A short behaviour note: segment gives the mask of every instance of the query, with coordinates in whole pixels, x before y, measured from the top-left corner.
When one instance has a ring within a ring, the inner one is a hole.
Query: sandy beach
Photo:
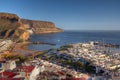
[[[13,52],[15,52],[19,54],[27,55],[34,54],[35,55],[39,53],[40,55],[41,52],[40,51],[32,50],[27,49],[27,45],[31,44],[29,43],[31,42],[24,42],[22,43],[16,43],[12,51]]]

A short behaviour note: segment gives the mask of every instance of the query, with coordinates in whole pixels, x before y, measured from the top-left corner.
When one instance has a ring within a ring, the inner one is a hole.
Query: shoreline
[[[28,56],[29,55],[34,54],[35,55],[39,53],[40,54],[43,52],[41,51],[34,50],[30,50],[26,47],[32,42],[25,42],[21,43],[16,43],[12,51],[12,52],[16,52],[16,53]]]

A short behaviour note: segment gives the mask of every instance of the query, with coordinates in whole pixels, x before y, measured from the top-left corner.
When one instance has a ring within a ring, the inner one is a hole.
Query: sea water
[[[53,46],[54,45],[42,44],[38,45],[32,44],[28,45],[28,49],[34,50],[38,50],[41,51],[50,49],[54,48],[58,48],[63,45],[74,43],[81,43],[81,42],[83,43],[91,41],[101,41],[106,43],[119,44],[120,46],[120,31],[66,31],[58,33],[46,34],[37,34],[31,35],[30,40],[32,42],[44,42],[53,44],[57,44]]]

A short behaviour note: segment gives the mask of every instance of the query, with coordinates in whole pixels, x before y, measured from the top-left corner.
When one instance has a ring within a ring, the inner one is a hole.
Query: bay
[[[31,35],[30,40],[32,42],[44,42],[46,43],[57,44],[54,46],[46,44],[34,45],[36,44],[30,44],[28,45],[28,49],[32,50],[36,50],[41,51],[50,49],[54,48],[58,48],[63,45],[74,43],[78,43],[83,42],[81,43],[92,41],[101,41],[106,43],[119,44],[120,46],[120,31],[66,31],[58,33],[46,34],[37,34]]]

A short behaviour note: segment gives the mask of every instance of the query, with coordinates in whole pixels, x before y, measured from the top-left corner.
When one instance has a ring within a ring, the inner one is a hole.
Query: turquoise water
[[[35,34],[30,37],[30,41],[34,42],[38,41],[41,42],[45,42],[49,43],[56,44],[55,46],[47,45],[43,44],[45,45],[41,44],[43,45],[36,45],[32,44],[28,45],[28,49],[35,50],[41,50],[39,51],[43,50],[47,50],[53,48],[57,48],[63,45],[74,43],[84,42],[93,41],[102,41],[106,43],[120,44],[120,31],[63,31],[65,32],[50,34],[41,34],[41,35],[39,34],[35,35]]]

